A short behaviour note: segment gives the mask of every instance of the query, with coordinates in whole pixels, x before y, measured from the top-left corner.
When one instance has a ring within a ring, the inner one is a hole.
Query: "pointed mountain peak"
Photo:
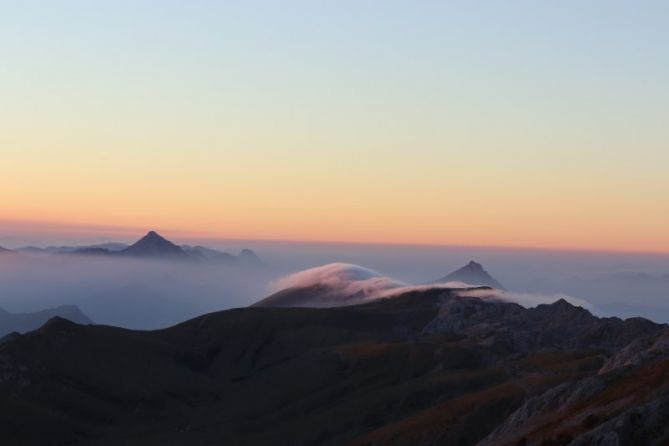
[[[502,290],[506,289],[494,278],[488,273],[480,263],[479,263],[472,260],[464,266],[435,281],[436,283],[455,282],[463,282],[475,286],[486,286]]]
[[[155,231],[151,230],[147,232],[147,234],[142,238],[145,239],[154,239],[167,240]]]
[[[476,270],[482,271],[485,271],[483,267],[480,263],[474,262],[476,261],[471,260],[466,266],[461,269],[465,269]]]
[[[582,307],[577,306],[569,302],[565,299],[564,298],[560,298],[551,304],[549,304],[549,306],[555,309],[566,310],[578,309],[582,309]]]
[[[159,234],[155,231],[151,230],[144,236],[136,242],[133,246],[140,244],[145,244],[149,243],[156,244],[161,244],[166,246],[168,245],[172,246],[177,247],[177,246]]]
[[[143,257],[182,257],[187,255],[186,251],[163,237],[156,232],[152,230],[132,245],[120,252],[125,255]]]

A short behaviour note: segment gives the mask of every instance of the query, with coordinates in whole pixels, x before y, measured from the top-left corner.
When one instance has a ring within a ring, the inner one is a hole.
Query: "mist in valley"
[[[444,247],[270,242],[265,241],[179,240],[184,243],[200,244],[228,252],[235,252],[248,247],[253,249],[267,266],[260,268],[204,263],[57,254],[36,254],[22,253],[0,256],[0,308],[12,312],[30,312],[63,305],[75,305],[96,323],[139,329],[153,329],[166,327],[205,313],[250,305],[278,290],[284,277],[299,271],[335,262],[344,262],[369,268],[392,280],[410,285],[425,285],[473,260],[480,263],[515,296],[521,296],[518,302],[525,305],[544,302],[560,296],[571,297],[598,315],[627,317],[640,316],[659,322],[669,322],[669,256],[665,255]]]
[[[28,255],[21,254],[0,257],[0,307],[11,312],[30,312],[66,304],[74,304],[96,323],[139,329],[152,329],[165,327],[205,313],[233,307],[244,306],[266,292],[266,284],[272,281],[275,273],[266,269],[253,269],[231,266],[154,260],[124,259],[69,255]]]

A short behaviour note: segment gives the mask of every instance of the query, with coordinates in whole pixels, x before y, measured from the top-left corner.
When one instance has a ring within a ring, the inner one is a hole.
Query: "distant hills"
[[[56,316],[61,317],[80,324],[89,324],[93,322],[76,306],[72,305],[65,305],[57,307],[29,313],[10,313],[0,308],[0,337],[8,334],[14,332],[22,333],[34,330],[40,327],[48,320]]]
[[[435,283],[460,282],[476,286],[487,286],[501,290],[505,290],[501,283],[494,278],[485,270],[481,264],[471,260],[467,265],[452,272],[432,282]]]
[[[201,246],[177,245],[162,236],[154,231],[150,231],[132,245],[120,243],[106,243],[82,246],[65,246],[41,248],[30,246],[16,250],[20,252],[39,254],[60,254],[96,256],[122,257],[161,260],[170,260],[206,262],[237,266],[252,267],[261,267],[266,265],[251,249],[243,249],[238,256]]]
[[[104,243],[81,246],[51,246],[43,248],[33,246],[29,246],[17,249],[18,252],[41,254],[42,253],[57,254],[74,253],[72,252],[88,249],[102,249],[108,251],[121,251],[129,246],[128,244],[116,242]]]

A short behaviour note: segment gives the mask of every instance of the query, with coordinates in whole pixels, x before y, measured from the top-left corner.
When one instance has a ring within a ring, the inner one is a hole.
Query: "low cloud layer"
[[[357,265],[344,263],[332,263],[325,265],[308,269],[287,276],[275,282],[273,287],[275,291],[291,288],[303,288],[315,286],[325,286],[340,293],[350,295],[361,293],[366,296],[373,297],[384,291],[395,289],[407,285],[403,283],[384,276],[377,272]]]
[[[575,306],[579,306],[593,311],[593,306],[586,301],[575,297],[560,293],[552,294],[529,293],[506,291],[493,289],[491,290],[467,290],[459,292],[461,296],[481,298],[492,298],[503,301],[517,303],[528,308],[543,304],[550,304],[558,300],[563,299]]]
[[[277,276],[270,269],[249,269],[229,267],[215,264],[141,260],[58,254],[49,255],[11,254],[0,256],[0,308],[12,312],[31,312],[64,305],[76,305],[96,323],[115,325],[130,328],[148,329],[165,327],[208,312],[243,306],[265,295],[267,291],[266,284]]]

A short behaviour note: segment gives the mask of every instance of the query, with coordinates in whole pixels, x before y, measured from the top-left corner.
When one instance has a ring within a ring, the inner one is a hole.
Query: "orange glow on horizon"
[[[605,18],[598,7],[584,6],[582,14],[536,1],[531,14],[500,14],[480,5],[454,7],[450,2],[398,2],[381,21],[376,7],[363,8],[333,1],[327,12],[297,4],[260,8],[237,2],[168,2],[157,15],[152,5],[135,2],[73,2],[69,6],[44,1],[40,9],[11,2],[3,63],[12,69],[0,71],[3,104],[0,117],[0,243],[13,232],[134,237],[149,229],[191,237],[370,243],[489,246],[620,251],[669,252],[669,156],[666,120],[669,97],[666,93],[668,28],[662,20],[664,7],[609,6]]]
[[[610,246],[604,238],[585,241],[588,235],[573,236],[569,231],[555,232],[553,238],[547,238],[538,231],[531,233],[519,231],[506,233],[504,237],[494,237],[493,233],[483,233],[480,227],[472,229],[468,232],[462,231],[459,238],[442,236],[433,228],[425,228],[423,232],[412,237],[402,237],[393,232],[393,228],[364,228],[357,232],[333,234],[329,236],[315,229],[310,231],[306,226],[298,233],[284,227],[271,230],[252,230],[240,227],[230,227],[225,230],[210,230],[194,226],[177,228],[159,225],[97,225],[89,222],[71,223],[29,220],[0,220],[0,230],[3,235],[20,235],[27,237],[34,235],[45,237],[66,235],[74,238],[83,237],[95,237],[131,241],[139,237],[149,230],[156,230],[169,238],[177,240],[190,240],[207,239],[323,243],[443,246],[522,249],[571,250],[610,252],[631,252],[655,254],[669,254],[669,246],[658,246],[653,239],[644,244],[636,240],[623,240],[615,247]]]

